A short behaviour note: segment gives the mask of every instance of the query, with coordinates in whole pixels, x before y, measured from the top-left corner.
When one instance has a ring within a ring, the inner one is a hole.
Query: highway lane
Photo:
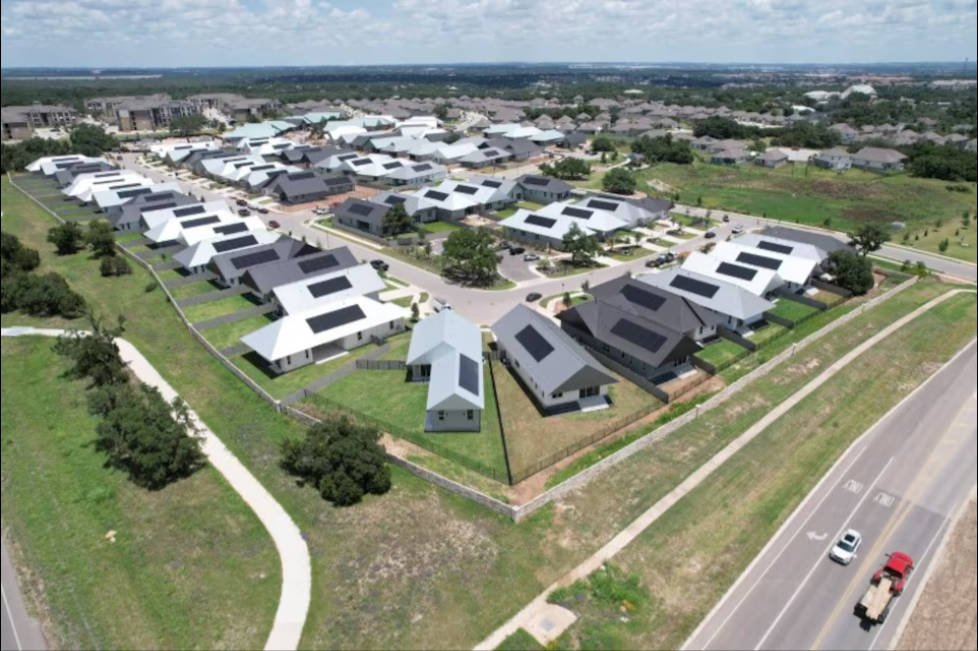
[[[870,649],[891,647],[891,637],[932,558],[933,551],[949,525],[949,519],[974,485],[978,466],[978,439],[976,395],[976,346],[975,342],[872,427],[846,453],[786,523],[690,639],[686,648],[741,649]],[[853,615],[853,609],[876,569],[884,563],[887,553],[898,550],[910,554],[918,565],[903,596],[897,600],[886,623],[868,627]],[[826,556],[832,544],[849,526],[862,532],[865,541],[850,566],[837,565]]]
[[[5,538],[0,543],[0,568],[2,576],[2,617],[0,617],[0,650],[7,651],[46,649],[47,646],[38,623],[27,614],[23,597],[17,582],[17,577],[9,556]]]

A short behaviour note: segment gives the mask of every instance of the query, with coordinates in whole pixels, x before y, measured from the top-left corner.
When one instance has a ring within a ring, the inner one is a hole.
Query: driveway
[[[518,283],[536,279],[542,277],[532,268],[538,263],[533,261],[528,262],[523,259],[524,254],[511,255],[508,250],[503,250],[498,253],[503,257],[498,267],[500,274]]]

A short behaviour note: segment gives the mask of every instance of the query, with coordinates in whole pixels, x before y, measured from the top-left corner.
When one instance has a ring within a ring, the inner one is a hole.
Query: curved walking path
[[[194,412],[190,409],[190,417],[202,436],[202,449],[211,464],[254,512],[271,536],[279,554],[282,571],[282,589],[272,628],[264,646],[268,650],[292,650],[298,647],[309,607],[311,590],[311,566],[309,552],[300,530],[284,509],[275,499]],[[158,389],[165,400],[172,401],[178,394],[135,347],[124,339],[116,338],[121,358],[142,382]],[[11,327],[0,330],[0,336],[42,336],[55,337],[67,334],[68,330],[25,327]]]
[[[496,648],[509,636],[522,627],[544,645],[555,639],[576,620],[576,616],[566,608],[546,602],[548,595],[557,588],[569,586],[575,581],[586,577],[599,568],[635,539],[671,507],[699,485],[716,469],[747,445],[770,425],[865,352],[914,319],[955,295],[962,293],[974,293],[974,290],[956,289],[944,293],[890,324],[834,362],[817,376],[773,409],[696,470],[666,495],[660,499],[597,551],[545,589],[515,615],[473,648],[477,651],[489,651]]]

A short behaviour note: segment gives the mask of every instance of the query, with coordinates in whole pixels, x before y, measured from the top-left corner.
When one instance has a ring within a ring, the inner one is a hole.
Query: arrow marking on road
[[[819,534],[814,531],[810,531],[806,534],[809,539],[813,541],[820,542],[826,539],[828,535],[827,532]]]

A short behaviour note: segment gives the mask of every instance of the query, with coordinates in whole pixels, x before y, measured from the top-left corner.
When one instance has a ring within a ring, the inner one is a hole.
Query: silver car
[[[848,565],[856,555],[857,551],[861,545],[862,541],[862,537],[860,533],[853,529],[848,529],[831,549],[829,555],[831,559],[844,565]]]

